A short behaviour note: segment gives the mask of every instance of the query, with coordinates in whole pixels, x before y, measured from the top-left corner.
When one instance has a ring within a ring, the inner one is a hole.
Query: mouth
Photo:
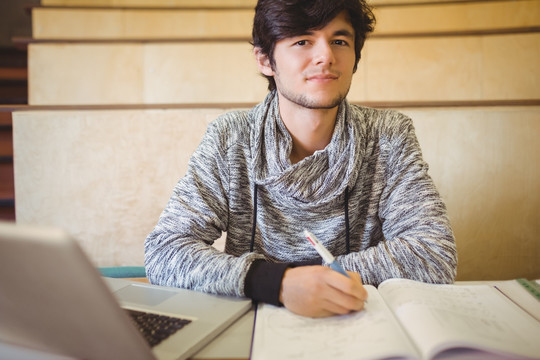
[[[307,80],[310,81],[327,81],[336,80],[340,77],[336,74],[330,73],[323,73],[319,74],[316,74],[307,76]]]

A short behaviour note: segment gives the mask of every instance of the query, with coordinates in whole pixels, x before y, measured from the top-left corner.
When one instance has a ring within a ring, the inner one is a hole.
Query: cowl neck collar
[[[346,100],[341,103],[338,110],[333,134],[330,142],[325,149],[318,151],[295,164],[291,164],[289,158],[292,147],[292,139],[279,114],[278,94],[274,91],[269,93],[265,100],[250,111],[253,126],[250,134],[251,144],[251,165],[255,183],[261,185],[284,205],[306,208],[331,203],[343,195],[347,187],[352,187],[356,181],[364,147],[360,145],[365,137],[363,133],[364,126],[360,126],[362,119],[351,120],[350,112],[353,110]]]

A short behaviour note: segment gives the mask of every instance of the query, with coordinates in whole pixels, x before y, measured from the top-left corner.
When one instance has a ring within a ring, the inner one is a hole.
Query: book
[[[535,318],[540,322],[540,284],[534,281],[530,281],[522,278],[519,279],[504,281],[493,282],[492,284],[500,291],[508,297],[525,311]]]
[[[376,287],[367,285],[368,297],[364,310],[346,315],[323,318],[307,318],[292,313],[286,309],[266,304],[259,304],[257,308],[251,360],[279,359],[416,359],[540,359],[540,322],[511,300],[511,295],[502,293],[494,286],[485,284],[473,285],[434,285],[403,279],[390,279]]]

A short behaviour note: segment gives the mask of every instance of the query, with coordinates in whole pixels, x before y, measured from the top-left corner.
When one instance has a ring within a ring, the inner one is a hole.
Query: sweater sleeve
[[[267,303],[277,306],[282,306],[279,299],[283,277],[287,268],[315,265],[322,265],[322,259],[318,258],[308,261],[292,263],[275,263],[259,260],[255,260],[252,264],[247,274],[245,282],[245,295],[255,301]]]
[[[244,296],[244,283],[247,272],[252,262],[263,256],[251,253],[235,256],[224,253],[211,246],[227,228],[228,212],[228,167],[225,157],[226,151],[222,148],[224,133],[218,130],[216,124],[211,124],[199,146],[191,158],[186,175],[178,182],[169,201],[161,215],[156,226],[145,240],[145,264],[148,278],[151,283],[165,286],[180,287],[210,293],[233,296]]]
[[[372,202],[378,204],[378,209],[373,216],[372,223],[379,223],[378,228],[382,230],[383,240],[363,250],[338,258],[346,268],[360,273],[364,283],[377,285],[388,278],[406,278],[431,283],[453,283],[456,274],[457,254],[453,234],[444,204],[428,172],[428,165],[424,162],[411,120],[400,115],[395,121],[387,125],[387,137],[381,137],[379,160],[376,171],[378,179],[377,184],[382,187],[377,200]]]

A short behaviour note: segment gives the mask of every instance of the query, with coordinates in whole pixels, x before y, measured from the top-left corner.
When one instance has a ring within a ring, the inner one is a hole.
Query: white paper
[[[318,319],[308,318],[296,315],[284,308],[280,308],[269,305],[259,305],[256,316],[255,332],[252,355],[252,360],[299,359],[313,360],[346,359],[374,359],[386,357],[401,357],[415,358],[417,354],[407,337],[374,287],[366,286],[368,293],[368,301],[363,311],[347,315]]]
[[[458,346],[466,346],[502,354],[508,359],[510,353],[536,359],[540,357],[540,324],[493,287],[486,285],[465,286],[445,285],[431,285],[405,280],[391,280],[379,286],[379,291],[423,353],[423,358],[429,358],[443,349]]]

